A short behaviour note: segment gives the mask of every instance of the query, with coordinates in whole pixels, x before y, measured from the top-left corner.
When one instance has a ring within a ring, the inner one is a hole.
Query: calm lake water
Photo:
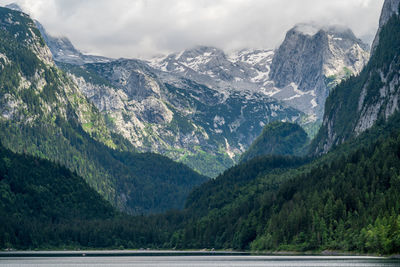
[[[195,267],[226,267],[230,266],[239,267],[267,266],[282,267],[296,266],[299,267],[331,267],[335,266],[344,267],[376,267],[380,266],[391,267],[400,267],[400,260],[394,260],[381,258],[363,257],[335,257],[313,256],[115,256],[111,257],[107,256],[95,256],[77,257],[73,256],[63,257],[43,257],[39,256],[31,257],[0,257],[0,258],[0,266],[7,266],[11,267],[22,266],[22,267],[57,266],[67,267],[71,266],[93,266],[97,267],[104,266],[121,267],[130,266],[153,267],[157,266],[164,267],[180,266]]]

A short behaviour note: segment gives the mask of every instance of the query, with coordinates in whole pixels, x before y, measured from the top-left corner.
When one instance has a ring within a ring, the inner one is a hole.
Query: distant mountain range
[[[240,156],[262,131],[264,125],[274,121],[285,121],[299,123],[313,138],[321,122],[325,100],[331,88],[342,80],[359,72],[369,58],[368,47],[355,37],[351,30],[341,27],[321,27],[303,24],[297,25],[289,31],[283,43],[276,51],[251,49],[242,50],[228,55],[218,48],[201,46],[146,61],[133,59],[113,59],[82,54],[67,38],[57,38],[49,35],[40,23],[36,22],[58,66],[67,72],[78,86],[83,94],[90,99],[106,118],[108,128],[129,140],[138,150],[160,153],[188,165],[203,174],[213,177],[237,162]]]

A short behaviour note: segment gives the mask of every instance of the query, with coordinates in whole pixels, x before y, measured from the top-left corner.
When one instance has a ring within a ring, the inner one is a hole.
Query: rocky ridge
[[[271,72],[269,78],[274,82],[274,86],[280,89],[273,96],[308,114],[314,115],[314,120],[321,120],[324,112],[325,101],[328,96],[331,89],[342,80],[359,73],[368,61],[369,57],[368,47],[354,36],[353,32],[348,28],[337,26],[322,27],[311,24],[298,24],[288,32],[284,41],[276,52],[271,65]]]
[[[3,146],[16,152],[43,158],[64,166],[83,177],[87,183],[118,209],[133,214],[158,213],[168,210],[182,208],[187,195],[193,187],[203,182],[207,179],[184,165],[175,162],[163,156],[150,153],[138,153],[129,141],[110,130],[110,122],[82,92],[78,82],[57,67],[52,58],[52,54],[47,46],[34,22],[24,13],[0,7],[0,139]],[[94,76],[92,82],[108,84],[104,78]]]
[[[276,99],[309,115],[302,125],[322,120],[325,102],[330,90],[342,80],[359,73],[369,58],[369,47],[354,36],[353,32],[348,28],[340,26],[322,26],[311,24],[298,24],[288,32],[284,41],[276,51],[270,50],[258,50],[246,49],[227,55],[221,50],[216,48],[200,46],[180,52],[150,60],[149,64],[159,70],[175,74],[198,82],[220,91],[242,91],[257,92]]]
[[[80,67],[65,64],[61,67],[67,70],[86,96],[93,102],[106,117],[110,128],[119,133],[132,142],[134,146],[144,151],[155,151],[187,164],[192,167],[210,176],[215,176],[224,169],[234,164],[238,156],[246,149],[262,130],[264,125],[275,120],[299,121],[304,115],[300,112],[264,95],[246,91],[219,91],[186,78],[152,68],[142,61],[121,59],[113,62],[101,64],[86,64]],[[96,83],[94,77],[101,77],[106,80]]]
[[[213,176],[235,163],[239,157],[262,131],[263,126],[273,121],[280,120],[299,123],[312,135],[318,126],[325,100],[331,87],[350,74],[357,73],[368,57],[365,46],[347,29],[328,27],[321,29],[314,26],[298,25],[289,32],[284,42],[277,51],[256,49],[246,49],[228,54],[217,48],[201,46],[146,61],[122,59],[117,60],[81,54],[67,38],[56,38],[49,35],[37,21],[38,26],[51,50],[57,64],[69,73],[71,78],[91,101],[105,116],[109,129],[126,137],[138,150],[157,152],[183,162],[203,173]],[[315,45],[318,33],[324,36],[324,41],[319,44],[319,51],[313,61],[313,69],[308,72],[300,68],[310,53],[309,45]],[[279,68],[286,69],[287,65],[282,64],[289,56],[295,69],[277,73]],[[313,34],[304,34],[299,28],[312,28]],[[310,76],[315,76],[310,84],[306,84]],[[211,161],[215,168],[208,168]],[[303,45],[296,46],[296,41]]]
[[[358,76],[350,79],[349,83],[343,83],[333,91],[327,102],[326,112],[324,118],[321,130],[313,144],[312,148],[312,152],[316,154],[326,153],[333,147],[359,135],[370,128],[380,120],[386,120],[392,115],[399,110],[400,84],[400,63],[399,58],[400,40],[400,32],[399,1],[386,0],[383,6],[379,29],[374,44],[374,49],[370,60],[368,64]],[[397,12],[394,5],[397,4]]]
[[[181,161],[201,172],[213,177],[237,161],[240,154],[244,152],[261,132],[264,125],[277,120],[289,121],[299,123],[311,132],[319,120],[330,88],[348,75],[358,72],[368,58],[366,47],[347,29],[330,29],[320,30],[326,41],[320,43],[320,54],[329,53],[329,57],[315,60],[315,71],[310,73],[295,72],[296,78],[287,85],[279,89],[279,75],[274,74],[276,81],[270,79],[270,71],[288,56],[297,51],[292,38],[287,38],[277,53],[272,50],[242,50],[229,55],[217,48],[202,46],[146,61],[122,59],[106,63],[81,65],[82,69],[96,76],[105,78],[106,83],[94,84],[90,79],[84,78],[70,66],[67,69],[79,83],[81,89],[109,119],[111,129],[123,135],[142,151],[151,151],[167,155],[175,160]],[[298,61],[292,63],[297,67],[303,64],[308,52],[305,44],[294,58]],[[317,82],[309,87],[305,86],[305,80],[315,74]],[[311,46],[315,37],[307,37],[298,32],[298,38],[311,39]],[[210,172],[210,162],[216,167]],[[292,31],[298,31],[298,26]]]
[[[382,10],[379,22],[379,27],[371,48],[372,53],[376,48],[378,45],[379,41],[379,37],[381,29],[389,20],[394,14],[399,14],[399,8],[400,0],[385,0]]]

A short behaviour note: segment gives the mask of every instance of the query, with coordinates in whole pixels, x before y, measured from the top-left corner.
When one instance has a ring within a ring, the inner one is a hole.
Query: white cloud
[[[327,24],[341,24],[346,25],[353,29],[357,36],[372,38],[377,28],[380,11],[384,0],[197,0],[15,0],[2,0],[6,3],[17,2],[27,10],[47,28],[50,33],[57,35],[66,35],[80,49],[87,52],[116,57],[148,57],[159,53],[177,51],[199,44],[216,46],[228,50],[237,49],[245,47],[264,48],[273,48],[279,45],[288,29],[297,23],[311,21]]]

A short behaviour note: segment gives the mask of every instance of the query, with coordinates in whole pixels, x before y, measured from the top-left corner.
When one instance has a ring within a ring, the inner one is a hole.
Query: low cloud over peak
[[[285,36],[286,31],[298,23],[306,21],[314,21],[320,24],[339,24],[349,26],[358,37],[372,38],[377,28],[383,0],[231,0],[90,0],[22,0],[12,1],[4,0],[3,4],[17,2],[20,6],[43,24],[50,33],[57,36],[65,35],[82,51],[111,57],[148,58],[156,54],[178,51],[197,45],[208,45],[218,47],[228,51],[245,47],[262,48],[274,48],[278,46]]]

